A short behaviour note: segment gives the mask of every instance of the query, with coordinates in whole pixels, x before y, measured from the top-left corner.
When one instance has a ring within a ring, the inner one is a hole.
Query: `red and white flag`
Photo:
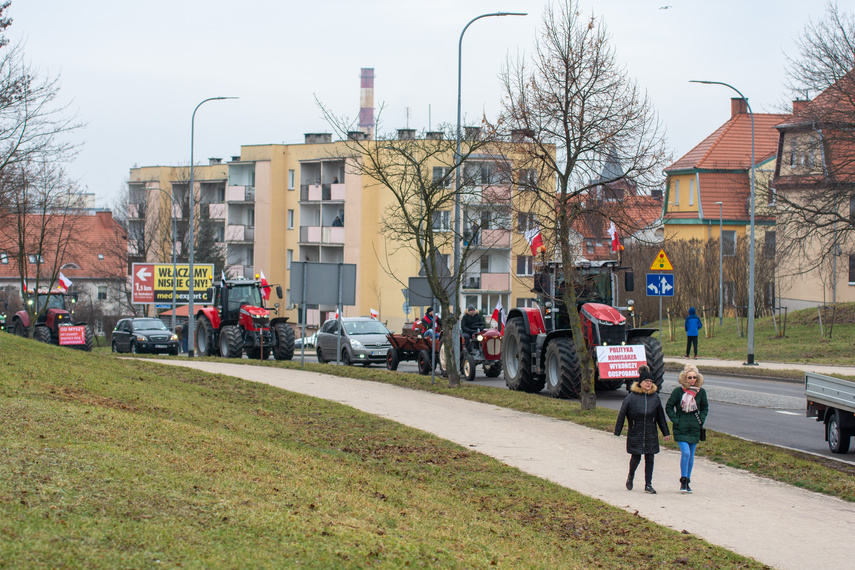
[[[621,244],[618,230],[613,221],[611,221],[610,225],[607,231],[611,239],[611,251],[616,252],[624,250],[624,248]]]
[[[262,295],[265,300],[269,300],[271,293],[271,289],[262,270],[260,270],[260,279],[262,287]]]
[[[503,331],[504,326],[506,319],[501,301],[499,299],[492,315],[492,319],[497,325],[499,332]]]
[[[379,318],[379,313],[376,309],[370,308],[370,317],[373,319],[378,320]]]
[[[526,231],[524,235],[526,239],[530,245],[531,249],[533,255],[536,256],[543,246],[543,242],[540,229],[538,228],[533,228]]]
[[[58,277],[60,286],[65,290],[67,291],[71,286],[72,285],[72,281],[65,276],[62,272],[60,272]]]
[[[340,319],[340,315],[338,307],[335,312],[334,318],[337,320],[339,320]]]

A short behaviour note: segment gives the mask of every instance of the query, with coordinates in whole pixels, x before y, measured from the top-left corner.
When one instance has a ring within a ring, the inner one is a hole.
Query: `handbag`
[[[700,419],[698,410],[695,410],[695,415],[701,427],[700,430],[700,441],[705,441],[706,439],[706,430],[703,426],[703,424]]]

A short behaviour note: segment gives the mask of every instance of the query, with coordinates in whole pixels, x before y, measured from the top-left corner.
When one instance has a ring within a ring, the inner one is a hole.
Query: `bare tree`
[[[517,151],[526,157],[520,161],[520,168],[535,170],[541,183],[526,194],[548,244],[554,245],[562,260],[564,283],[574,283],[574,261],[577,255],[570,236],[574,221],[582,215],[598,215],[626,226],[630,221],[620,216],[619,202],[610,201],[598,206],[583,202],[583,198],[592,188],[612,186],[628,179],[641,188],[655,184],[667,157],[659,123],[645,94],[618,64],[604,22],[594,17],[582,17],[574,0],[547,6],[530,65],[525,60],[509,61],[503,76],[503,113],[495,128],[496,132],[506,132],[521,142]],[[581,401],[584,410],[596,407],[593,361],[584,343],[574,288],[568,285],[564,290],[564,302],[568,309],[576,352],[580,357],[583,375]],[[620,163],[620,168],[609,167]]]

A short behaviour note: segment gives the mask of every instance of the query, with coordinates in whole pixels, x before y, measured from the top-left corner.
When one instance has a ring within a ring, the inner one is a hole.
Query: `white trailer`
[[[817,422],[823,422],[825,427],[825,436],[832,453],[847,453],[850,446],[851,438],[855,433],[855,382],[820,374],[805,372],[806,417],[815,417]]]

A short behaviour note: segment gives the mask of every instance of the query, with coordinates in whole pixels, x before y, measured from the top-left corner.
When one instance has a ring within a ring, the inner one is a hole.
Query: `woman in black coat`
[[[652,485],[652,479],[654,464],[654,455],[659,452],[658,425],[666,440],[671,439],[663,406],[657,393],[658,389],[647,366],[643,365],[639,367],[639,380],[633,383],[629,393],[623,402],[618,416],[614,432],[615,436],[620,436],[625,420],[628,420],[627,451],[631,456],[626,484],[627,490],[632,490],[635,471],[643,454],[645,458],[645,493],[657,494]]]

